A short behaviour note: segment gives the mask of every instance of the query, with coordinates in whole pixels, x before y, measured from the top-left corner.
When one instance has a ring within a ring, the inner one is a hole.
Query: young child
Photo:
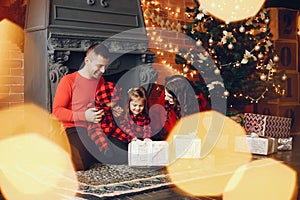
[[[128,96],[125,107],[125,112],[124,119],[120,121],[120,128],[127,134],[131,137],[131,142],[132,140],[141,139],[149,139],[150,141],[151,135],[150,119],[148,113],[147,97],[146,90],[142,87],[137,87],[135,88],[131,88],[128,92]]]
[[[124,133],[115,123],[113,112],[117,117],[124,111],[118,104],[121,98],[120,94],[121,88],[115,88],[115,84],[112,82],[105,82],[96,92],[94,107],[98,110],[104,109],[104,115],[99,123],[90,123],[88,127],[88,132],[89,136],[94,142],[97,146],[100,152],[101,152],[109,148],[109,140],[108,142],[109,137],[114,137],[121,141],[124,141],[126,144],[129,140],[129,136]]]

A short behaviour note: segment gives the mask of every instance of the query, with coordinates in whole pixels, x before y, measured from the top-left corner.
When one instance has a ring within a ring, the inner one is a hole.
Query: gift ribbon
[[[263,135],[262,133],[256,133],[252,132],[252,134],[251,132],[249,136],[252,138],[271,138],[273,137]]]

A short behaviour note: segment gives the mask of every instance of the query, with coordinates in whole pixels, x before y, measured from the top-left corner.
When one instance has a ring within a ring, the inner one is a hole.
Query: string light
[[[185,8],[177,7],[166,5],[166,3],[162,4],[158,1],[150,1],[145,0],[141,1],[145,20],[146,26],[154,28],[147,33],[152,43],[157,47],[152,50],[157,56],[162,58],[165,57],[171,57],[180,51],[179,50],[178,46],[173,45],[159,36],[157,36],[157,31],[156,33],[155,29],[157,25],[161,29],[174,31],[183,33],[181,24],[185,24],[186,22],[178,18]],[[184,66],[180,64],[173,64],[169,63],[170,59],[166,60],[167,59],[161,59],[160,63],[174,71],[174,73],[186,76],[188,78],[192,78],[196,75],[197,71],[189,69],[189,66]],[[164,43],[163,49],[168,50],[164,52],[160,50],[160,45]]]
[[[157,1],[152,1],[142,0],[142,6],[144,11],[144,15],[147,22],[148,27],[152,26],[155,30],[155,25],[158,26],[162,29],[175,31],[183,33],[185,32],[181,28],[186,29],[186,23],[188,23],[189,19],[179,19],[180,13],[184,13],[188,18],[189,12],[181,12],[184,8],[169,6],[164,1],[163,5]],[[256,41],[256,45],[254,45],[252,49],[248,50],[249,54],[254,56],[255,54],[258,59],[256,69],[266,71],[260,76],[261,80],[267,82],[272,80],[276,71],[274,62],[278,62],[280,57],[276,54],[271,62],[266,60],[267,53],[262,51],[269,52],[270,38],[271,37],[267,36],[259,42],[255,36],[256,32],[252,27],[249,31],[246,27],[250,24],[243,24],[239,27],[231,30],[233,34],[238,33],[243,34],[247,34],[250,40]],[[159,51],[160,48],[156,48],[156,52],[153,52],[158,56],[163,57],[167,57],[171,54],[177,53],[187,60],[194,60],[192,50],[183,54],[179,53],[179,48],[171,45],[162,38],[157,37],[154,30],[150,35],[151,40],[155,45],[159,46],[164,43],[164,49],[168,49],[168,52]],[[211,56],[216,66],[216,69],[220,70],[227,67],[240,68],[244,66],[243,60],[237,60],[236,62],[222,63],[218,62],[218,54],[214,48],[212,48],[208,51],[207,51],[205,56]],[[198,72],[197,70],[190,70],[189,67],[181,64],[171,64],[169,58],[168,60],[164,60],[162,64],[166,65],[176,73],[183,75],[189,78],[193,78]],[[238,98],[242,97],[248,99],[253,103],[265,98],[265,93],[270,89],[266,87],[260,95],[256,98],[241,93],[229,94],[228,95]],[[212,47],[216,45],[220,46],[220,41],[217,41],[211,37],[208,41],[210,46]],[[269,22],[269,18],[264,19],[260,23],[264,23],[260,31],[267,31],[267,25]],[[195,24],[192,28],[191,35],[198,31],[202,28]],[[278,94],[282,94],[285,92],[278,86],[273,86],[273,88]],[[227,48],[231,50],[235,48],[235,43],[232,41],[227,43]],[[198,38],[196,41],[196,46],[202,47],[202,41]],[[221,25],[221,26],[225,31],[230,24],[229,22]],[[282,75],[282,81],[287,79],[286,75]],[[252,20],[259,20],[259,17],[258,17]],[[213,71],[218,74],[217,70]],[[208,19],[213,20],[213,17]],[[264,62],[268,62],[265,65]],[[193,66],[193,63],[189,64]],[[248,59],[242,58],[246,60]]]

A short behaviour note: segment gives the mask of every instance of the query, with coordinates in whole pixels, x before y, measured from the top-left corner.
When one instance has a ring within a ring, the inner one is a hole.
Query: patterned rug
[[[172,185],[164,168],[144,168],[130,167],[126,165],[107,165],[97,164],[90,169],[85,171],[78,171],[77,173],[79,184],[79,189],[78,194],[84,198],[89,197],[88,199],[109,199],[126,195],[135,194],[141,192],[149,191],[159,189]]]

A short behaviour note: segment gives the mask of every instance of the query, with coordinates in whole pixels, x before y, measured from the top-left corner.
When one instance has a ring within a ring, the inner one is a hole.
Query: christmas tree
[[[200,73],[200,80],[195,83],[197,88],[204,92],[209,101],[211,90],[215,88],[213,83],[220,83],[211,76],[220,75],[223,80],[221,86],[224,87],[223,94],[218,94],[223,98],[227,98],[227,102],[228,106],[245,105],[253,103],[257,103],[261,100],[267,100],[281,97],[284,93],[283,83],[287,78],[284,71],[279,69],[278,61],[280,59],[273,44],[272,38],[272,34],[269,27],[270,18],[269,17],[269,11],[265,9],[261,9],[256,16],[241,21],[228,23],[220,20],[208,14],[204,8],[195,0],[195,8],[186,8],[186,14],[192,20],[183,27],[183,31],[189,38],[195,42],[196,46],[203,48],[205,52],[200,52],[205,57],[199,60],[199,56],[199,49],[195,48],[187,50],[181,50],[177,57],[177,63],[181,63],[197,69]],[[205,56],[212,58],[207,60]]]

